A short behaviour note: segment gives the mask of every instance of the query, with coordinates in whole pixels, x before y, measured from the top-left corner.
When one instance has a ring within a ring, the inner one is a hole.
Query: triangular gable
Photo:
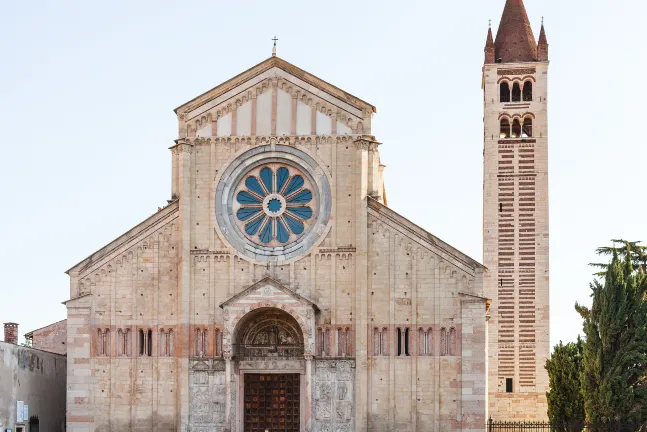
[[[214,100],[244,83],[251,80],[269,70],[276,67],[301,80],[307,84],[327,93],[332,96],[348,104],[361,111],[369,111],[375,113],[377,109],[372,105],[307,72],[288,62],[277,57],[270,57],[270,58],[258,64],[236,76],[178,107],[174,110],[177,114],[183,112],[187,113]]]
[[[318,311],[319,309],[315,303],[296,293],[279,282],[270,277],[265,277],[244,290],[228,299],[219,306],[222,308],[239,303],[243,303],[256,304],[270,301],[274,303],[291,302],[296,302],[302,305],[311,307]]]
[[[442,258],[465,270],[469,271],[472,274],[478,270],[487,270],[485,266],[480,263],[476,260],[463,253],[410,221],[391,209],[383,205],[373,198],[368,197],[369,213],[389,225],[397,228],[405,233],[411,238],[416,240],[420,245],[438,253]]]

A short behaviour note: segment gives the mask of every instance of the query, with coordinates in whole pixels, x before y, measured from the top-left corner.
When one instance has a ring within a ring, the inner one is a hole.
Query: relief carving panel
[[[201,359],[194,361],[190,361],[190,410],[189,415],[190,427],[189,431],[196,432],[202,431],[207,432],[223,432],[226,430],[225,419],[225,401],[226,393],[225,384],[224,361],[220,359],[211,359],[209,360]]]
[[[313,363],[315,368],[314,379],[314,431],[341,432],[349,432],[354,430],[354,384],[355,360],[317,360]]]

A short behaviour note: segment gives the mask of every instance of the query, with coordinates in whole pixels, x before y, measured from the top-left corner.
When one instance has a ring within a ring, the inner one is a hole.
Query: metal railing
[[[526,422],[504,421],[495,421],[491,418],[487,423],[487,431],[490,432],[584,432],[647,432],[647,424],[626,423],[613,420],[600,423],[564,422]]]
[[[269,344],[265,345],[251,344],[233,344],[233,354],[240,358],[271,358],[276,357],[281,358],[302,357],[304,353],[304,345],[287,345]]]

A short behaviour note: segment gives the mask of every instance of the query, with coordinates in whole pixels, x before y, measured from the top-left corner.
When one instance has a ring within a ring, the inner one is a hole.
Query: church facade
[[[493,392],[502,393],[487,363],[499,360],[488,352],[501,346],[487,339],[498,336],[488,326],[492,297],[502,311],[501,297],[488,286],[493,277],[484,266],[387,207],[379,143],[371,132],[376,107],[273,55],[272,57],[177,108],[178,137],[172,144],[172,191],[167,206],[71,268],[67,326],[68,350],[67,426],[69,431],[172,431],[193,432],[306,431],[311,432],[484,430]],[[494,85],[485,65],[486,96]]]

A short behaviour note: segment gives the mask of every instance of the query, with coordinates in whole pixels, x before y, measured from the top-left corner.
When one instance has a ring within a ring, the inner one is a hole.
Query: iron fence
[[[487,431],[490,432],[647,432],[647,425],[643,424],[627,423],[613,420],[600,423],[562,422],[526,422],[504,421],[495,421],[491,418],[487,424]]]

